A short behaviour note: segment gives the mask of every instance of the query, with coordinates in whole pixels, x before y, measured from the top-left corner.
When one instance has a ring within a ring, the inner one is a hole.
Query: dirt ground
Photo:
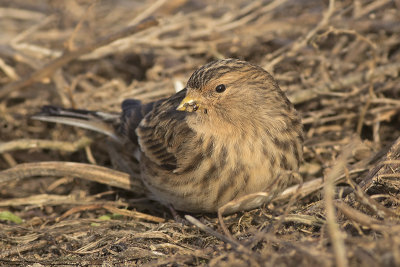
[[[308,1],[304,0],[232,1],[161,0],[141,1],[100,1],[1,0],[0,5],[0,265],[5,266],[267,266],[400,266],[400,4],[399,0]],[[272,74],[301,114],[306,137],[300,187],[292,187],[264,207],[219,218],[216,214],[188,214],[179,212],[180,220],[175,220],[169,209],[142,196],[139,183],[115,165],[118,153],[103,136],[76,128],[37,121],[30,119],[43,105],[50,104],[75,108],[119,112],[121,102],[128,97],[148,101],[170,95],[182,88],[193,70],[211,60],[230,57],[243,59],[261,65]]]

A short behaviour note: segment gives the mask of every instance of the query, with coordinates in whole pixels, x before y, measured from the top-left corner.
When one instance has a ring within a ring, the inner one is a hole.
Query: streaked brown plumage
[[[212,62],[196,70],[189,79],[185,89],[168,98],[144,105],[135,100],[127,100],[122,103],[122,114],[119,119],[114,115],[108,115],[108,122],[104,122],[104,113],[67,110],[46,107],[42,113],[35,117],[42,120],[53,121],[71,124],[100,131],[119,139],[127,138],[130,142],[139,144],[141,152],[140,163],[142,180],[151,193],[151,197],[178,210],[193,212],[214,212],[229,201],[248,194],[263,191],[277,193],[290,182],[290,171],[297,171],[302,157],[302,143],[303,139],[302,126],[298,115],[293,106],[271,76],[262,68],[246,62],[233,59],[225,59]]]

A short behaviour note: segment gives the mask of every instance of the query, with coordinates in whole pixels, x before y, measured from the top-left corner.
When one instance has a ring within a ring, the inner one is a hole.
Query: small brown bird
[[[89,111],[64,109],[47,106],[34,119],[70,124],[101,132],[125,142],[125,140],[138,145],[140,152],[141,179],[151,193],[150,197],[166,205],[172,205],[175,209],[191,212],[216,212],[218,208],[230,201],[248,194],[262,191],[275,194],[285,188],[290,183],[292,171],[297,171],[302,157],[303,132],[300,119],[295,109],[269,73],[257,66],[244,61],[233,59],[226,59],[212,62],[203,66],[194,72],[188,81],[185,89],[168,98],[146,104],[136,100],[125,100],[122,104],[122,114],[118,115]]]

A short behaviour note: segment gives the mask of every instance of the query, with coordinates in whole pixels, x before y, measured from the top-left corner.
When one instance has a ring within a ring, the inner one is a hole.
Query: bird
[[[68,109],[52,106],[45,106],[32,118],[44,121],[68,124],[100,132],[124,143],[128,143],[137,147],[140,169],[140,178],[149,192],[149,197],[167,206],[171,206],[176,210],[195,213],[213,213],[229,202],[252,193],[265,192],[275,196],[293,182],[293,173],[297,172],[303,156],[303,128],[299,114],[272,76],[261,67],[243,60],[228,58],[213,61],[195,70],[188,80],[184,89],[169,97],[145,104],[135,98],[122,101],[120,113]]]

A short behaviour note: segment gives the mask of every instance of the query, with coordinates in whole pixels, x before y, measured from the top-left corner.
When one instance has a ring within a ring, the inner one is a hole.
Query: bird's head
[[[261,120],[265,122],[265,116],[270,118],[274,117],[274,113],[282,110],[287,110],[290,104],[270,74],[260,67],[247,62],[234,59],[226,59],[224,60],[218,60],[205,65],[194,72],[188,81],[186,97],[180,103],[176,110],[193,113],[202,118],[207,117],[209,120],[229,122],[231,124],[237,124],[244,120],[251,120],[249,121]]]

